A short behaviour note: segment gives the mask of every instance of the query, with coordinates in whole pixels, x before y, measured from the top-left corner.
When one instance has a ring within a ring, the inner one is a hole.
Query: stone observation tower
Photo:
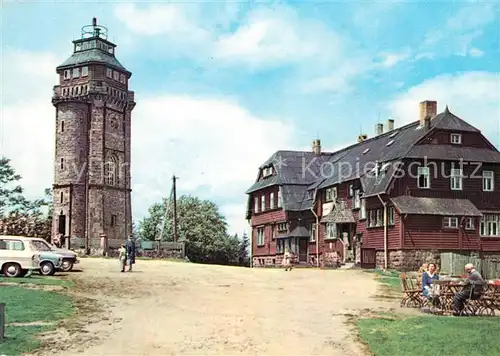
[[[130,163],[131,151],[131,113],[135,105],[133,92],[128,90],[128,82],[132,74],[125,69],[115,57],[116,45],[107,40],[107,28],[98,25],[95,17],[91,26],[83,26],[80,39],[73,41],[73,54],[63,63],[56,68],[59,78],[59,85],[55,86],[52,102],[56,109],[55,171],[53,189],[53,236],[61,234],[65,236],[84,238],[86,250],[104,234],[109,238],[124,238],[132,232]]]

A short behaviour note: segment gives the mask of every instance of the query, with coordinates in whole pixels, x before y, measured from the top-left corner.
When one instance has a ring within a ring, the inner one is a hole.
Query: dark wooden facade
[[[500,254],[500,216],[497,222],[487,222],[492,216],[500,214],[500,153],[477,129],[446,110],[442,114],[431,113],[423,117],[417,122],[380,135],[366,142],[362,141],[338,153],[330,153],[330,162],[360,162],[364,164],[376,160],[397,168],[382,169],[382,176],[371,179],[365,171],[346,177],[318,178],[316,183],[309,181],[308,194],[304,194],[304,202],[314,195],[314,200],[307,209],[290,211],[285,208],[261,213],[250,213],[253,230],[253,258],[269,259],[265,265],[279,265],[280,252],[277,248],[279,232],[270,233],[277,222],[288,222],[288,234],[298,226],[306,226],[311,235],[306,244],[300,246],[307,246],[308,264],[319,259],[324,267],[333,263],[329,256],[334,253],[340,261],[345,262],[351,258],[367,268],[384,261],[389,267],[391,256],[405,256],[405,251],[474,251]],[[256,246],[256,228],[260,225],[266,225],[266,245]],[[452,170],[461,169],[461,179],[452,176]],[[250,193],[250,201],[266,189]],[[314,232],[317,214],[318,220],[318,240]],[[490,177],[486,185],[483,175],[484,170]],[[424,178],[420,177],[422,170],[419,166],[426,168]],[[352,194],[359,189],[359,200]],[[399,147],[392,142],[401,139]],[[384,208],[387,214],[387,221],[384,220]],[[332,233],[332,223],[336,227]],[[394,152],[389,148],[380,147],[394,147]],[[332,200],[333,189],[336,195]]]

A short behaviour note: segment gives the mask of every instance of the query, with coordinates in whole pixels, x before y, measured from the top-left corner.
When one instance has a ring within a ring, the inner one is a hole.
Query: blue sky
[[[418,101],[437,100],[439,111],[448,103],[451,111],[480,128],[495,145],[500,145],[500,6],[492,2],[197,2],[184,3],[146,2],[60,3],[4,3],[2,13],[2,129],[0,145],[2,153],[12,158],[30,195],[37,195],[51,184],[53,166],[54,110],[50,102],[52,86],[56,84],[55,67],[71,55],[71,40],[79,38],[81,26],[90,24],[93,16],[109,29],[109,39],[118,45],[116,54],[121,63],[132,72],[131,89],[136,92],[137,106],[133,115],[133,185],[134,218],[141,218],[150,204],[169,193],[171,176],[174,170],[179,177],[179,191],[215,200],[228,219],[231,231],[240,232],[247,228],[244,220],[245,190],[255,178],[257,166],[277,149],[308,149],[313,138],[320,137],[325,149],[335,149],[354,142],[360,131],[373,136],[376,122],[393,117],[397,126],[418,119]],[[17,137],[24,137],[26,144],[21,146]]]

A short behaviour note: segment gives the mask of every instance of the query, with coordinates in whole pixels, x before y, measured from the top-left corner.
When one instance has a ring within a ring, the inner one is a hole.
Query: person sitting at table
[[[468,274],[468,277],[465,283],[463,288],[460,292],[456,293],[453,299],[453,316],[459,316],[461,315],[465,305],[465,300],[469,299],[475,300],[480,298],[483,292],[483,287],[485,282],[481,275],[475,268],[473,264],[469,263],[465,265],[465,269]]]
[[[430,263],[429,262],[427,271],[424,271],[422,275],[422,295],[427,298],[430,299],[432,298],[431,289],[432,291],[432,281],[435,280],[439,280],[439,276],[437,272],[437,268],[436,264],[432,263]]]

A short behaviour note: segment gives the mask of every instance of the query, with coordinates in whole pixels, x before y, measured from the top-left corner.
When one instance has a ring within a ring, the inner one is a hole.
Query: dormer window
[[[120,73],[116,71],[114,71],[113,74],[113,78],[114,80],[119,81],[119,77]]]
[[[325,201],[328,202],[335,201],[337,198],[337,188],[335,187],[330,187],[332,188],[327,188],[325,191]]]
[[[113,71],[111,69],[107,68],[106,69],[106,75],[108,78],[112,78],[113,76]]]
[[[81,76],[84,77],[88,76],[88,67],[86,66],[84,67],[82,67]]]
[[[120,77],[120,82],[123,84],[127,83],[126,82],[126,78],[124,74],[121,74]]]
[[[65,70],[64,73],[64,79],[67,80],[71,79],[71,71],[69,70]]]
[[[450,138],[450,142],[453,144],[461,144],[462,142],[462,138],[461,134],[459,134],[453,133],[455,134],[451,134]]]
[[[73,78],[78,78],[80,76],[80,72],[79,68],[74,68],[73,71]]]
[[[267,167],[263,168],[263,176],[264,178],[269,176],[273,174],[273,167],[271,166],[272,167]]]

